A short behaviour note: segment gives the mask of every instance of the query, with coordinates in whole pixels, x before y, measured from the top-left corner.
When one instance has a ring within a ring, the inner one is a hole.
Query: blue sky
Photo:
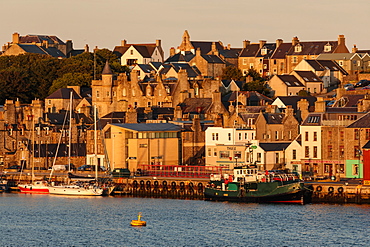
[[[20,35],[33,34],[42,34],[55,35],[64,40],[73,40],[74,48],[82,48],[87,43],[91,49],[96,46],[112,50],[115,46],[120,45],[121,40],[126,39],[128,43],[154,43],[156,39],[161,39],[167,57],[170,47],[177,47],[181,42],[181,38],[184,30],[188,30],[191,40],[202,41],[222,41],[225,46],[230,43],[232,47],[241,47],[243,39],[255,42],[262,40],[273,42],[280,38],[289,43],[295,35],[302,41],[336,40],[339,34],[345,35],[347,47],[351,50],[355,43],[359,49],[370,49],[369,15],[370,5],[370,0],[267,0],[263,1],[237,0],[222,1],[218,0],[189,0],[185,1],[167,0],[137,0],[133,1],[121,0],[64,0],[60,1],[46,0],[24,0],[10,1],[0,0],[1,16],[0,41],[1,45],[11,41],[12,34],[17,31]]]

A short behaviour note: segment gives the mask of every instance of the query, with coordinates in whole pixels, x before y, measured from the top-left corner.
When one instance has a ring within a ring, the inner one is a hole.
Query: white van
[[[67,169],[66,170],[66,165],[54,165],[54,171],[66,171]]]

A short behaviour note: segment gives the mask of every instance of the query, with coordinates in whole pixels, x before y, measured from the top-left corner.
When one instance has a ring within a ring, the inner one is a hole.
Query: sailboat
[[[65,195],[88,196],[99,196],[103,195],[104,190],[97,182],[97,171],[96,173],[95,181],[85,182],[81,181],[77,181],[72,184],[70,183],[62,185],[53,185],[49,186],[49,193],[52,194]],[[72,109],[72,100],[73,90],[71,89],[70,99],[69,120],[69,141],[68,164],[68,168],[69,172],[71,172],[70,167],[70,157],[71,151],[70,153],[71,145],[71,131]],[[97,166],[96,169],[97,170]]]
[[[49,193],[49,188],[46,181],[35,181],[34,168],[34,134],[35,130],[34,129],[35,125],[34,122],[34,118],[33,120],[32,140],[32,153],[33,151],[32,158],[32,179],[31,183],[21,184],[18,185],[18,187],[21,193]]]

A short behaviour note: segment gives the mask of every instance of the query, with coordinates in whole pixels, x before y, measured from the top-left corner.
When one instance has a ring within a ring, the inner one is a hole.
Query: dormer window
[[[302,46],[299,44],[297,44],[294,49],[295,49],[295,52],[302,52]]]
[[[266,55],[267,53],[267,47],[266,49],[265,47],[261,49],[261,55]]]
[[[324,52],[330,52],[332,48],[332,47],[329,43],[325,45],[324,48]]]

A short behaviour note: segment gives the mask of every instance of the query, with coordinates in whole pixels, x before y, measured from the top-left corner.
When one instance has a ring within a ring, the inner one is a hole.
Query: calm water
[[[246,204],[210,202],[198,200],[180,200],[118,197],[70,197],[51,195],[38,195],[8,194],[2,193],[0,197],[1,232],[0,241],[0,246],[370,246],[370,205],[363,206],[353,205],[288,205]],[[130,221],[137,218],[137,212],[142,212],[143,220],[147,220],[147,227],[130,227]]]

